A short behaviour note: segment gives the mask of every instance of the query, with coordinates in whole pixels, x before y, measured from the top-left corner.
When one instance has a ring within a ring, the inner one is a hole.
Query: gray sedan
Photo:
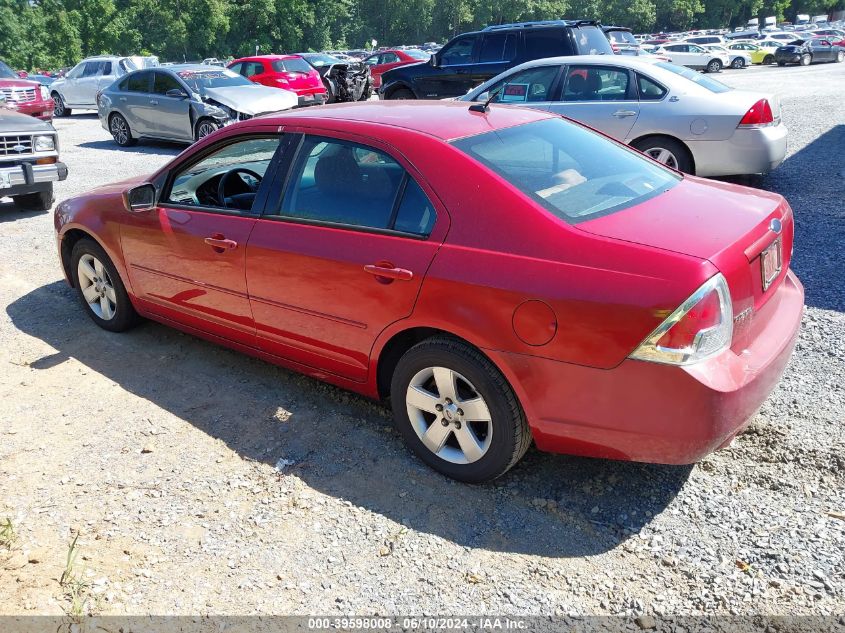
[[[681,171],[702,176],[715,176],[765,173],[775,168],[784,160],[787,144],[787,129],[781,121],[779,98],[763,93],[735,90],[705,75],[667,62],[623,56],[580,56],[542,59],[522,64],[482,84],[460,99],[466,101],[486,101],[523,106],[555,112],[586,124],[645,153],[658,161]]]
[[[212,133],[224,125],[263,114],[289,109],[298,105],[298,96],[290,91],[258,85],[227,69],[206,65],[192,64],[135,71],[114,82],[99,95],[97,101],[99,115],[102,126],[111,133],[116,143],[121,146],[134,145],[140,137],[192,142]]]

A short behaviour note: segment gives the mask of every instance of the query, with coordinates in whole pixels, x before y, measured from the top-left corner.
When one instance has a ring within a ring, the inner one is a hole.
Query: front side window
[[[486,92],[486,98],[493,96],[493,103],[520,103],[543,102],[551,99],[552,89],[553,84],[559,72],[559,66],[543,66],[528,69],[515,73],[490,87]],[[474,100],[478,101],[484,93]]]
[[[83,78],[90,77],[94,77],[100,75],[103,67],[103,62],[87,62],[82,76]]]
[[[308,135],[299,151],[282,203],[280,215],[287,218],[376,229],[393,230],[427,236],[434,222],[434,208],[400,164],[382,151],[349,142]]]
[[[564,101],[618,101],[627,99],[629,76],[627,70],[608,67],[584,66],[570,66],[567,73],[566,82],[564,86]]]
[[[229,66],[229,70],[236,73],[241,74],[242,74],[243,63],[242,62],[238,62]]]
[[[504,178],[530,198],[564,221],[575,223],[616,212],[645,201],[672,188],[681,180],[681,176],[600,135],[560,118],[552,118],[498,130],[454,141],[455,146],[483,165]]]
[[[166,95],[167,91],[175,89],[184,92],[184,90],[177,80],[169,74],[164,72],[154,72],[153,92],[160,95]]]
[[[386,64],[389,63],[394,63],[400,61],[398,55],[391,52],[383,54],[382,59],[381,57],[380,63]]]
[[[197,162],[176,172],[170,192],[166,198],[166,202],[187,206],[199,206],[245,212],[251,211],[261,182],[279,146],[279,137],[253,137],[228,144],[206,156]]]
[[[474,48],[479,36],[477,35],[470,35],[458,39],[454,41],[443,50],[440,56],[440,61],[441,65],[445,66],[467,64],[472,62]]]

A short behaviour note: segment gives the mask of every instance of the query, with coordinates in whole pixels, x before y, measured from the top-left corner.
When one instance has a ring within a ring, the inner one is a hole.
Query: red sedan
[[[431,54],[417,49],[391,49],[379,51],[364,59],[362,62],[370,67],[371,76],[374,90],[381,86],[381,75],[387,71],[400,66],[427,61],[431,58]]]
[[[299,106],[318,105],[324,104],[328,97],[320,75],[308,62],[296,55],[264,55],[243,58],[235,60],[228,65],[229,69],[240,74],[255,83],[280,88],[294,92],[298,95]]]
[[[121,331],[146,317],[392,404],[397,426],[410,446],[428,465],[454,478],[478,483],[501,475],[522,457],[532,440],[542,450],[619,459],[677,464],[693,462],[733,440],[775,386],[795,345],[803,308],[803,288],[790,268],[794,221],[789,204],[779,195],[680,174],[569,120],[538,111],[453,102],[389,101],[309,108],[230,125],[199,142],[151,176],[108,186],[58,205],[54,216],[63,271],[91,319],[106,330]]]

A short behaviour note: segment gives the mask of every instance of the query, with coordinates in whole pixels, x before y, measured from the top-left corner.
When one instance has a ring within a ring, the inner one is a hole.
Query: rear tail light
[[[677,309],[664,320],[643,342],[630,356],[630,358],[647,361],[678,365],[686,365],[695,363],[717,354],[730,346],[733,333],[733,317],[729,290],[724,276],[720,273],[711,278],[697,290]]]
[[[771,107],[767,99],[761,99],[752,106],[745,114],[740,122],[738,127],[743,128],[764,127],[773,125],[775,121],[773,115]]]

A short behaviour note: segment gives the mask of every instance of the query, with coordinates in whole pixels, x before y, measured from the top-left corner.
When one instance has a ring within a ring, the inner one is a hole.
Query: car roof
[[[563,56],[537,59],[526,62],[518,66],[518,68],[528,68],[547,65],[572,63],[594,65],[612,65],[633,68],[650,68],[654,65],[655,61],[651,59],[642,59],[636,56],[618,55],[574,55],[572,56]],[[507,72],[512,72],[512,68]]]
[[[538,110],[493,105],[484,113],[470,111],[468,103],[455,101],[390,100],[386,101],[367,101],[327,105],[316,108],[305,108],[262,117],[283,124],[296,125],[298,120],[304,124],[331,127],[333,123],[342,121],[394,127],[431,136],[445,141],[477,135],[482,133],[555,117],[556,116]]]
[[[189,70],[194,71],[205,71],[222,70],[222,68],[218,66],[213,66],[205,64],[176,64],[165,67],[156,67],[141,69],[144,70],[154,70],[158,69],[176,72]]]
[[[236,59],[229,63],[235,63],[240,61],[257,60],[281,60],[301,58],[299,54],[265,54],[263,55],[259,55],[247,56]]]

